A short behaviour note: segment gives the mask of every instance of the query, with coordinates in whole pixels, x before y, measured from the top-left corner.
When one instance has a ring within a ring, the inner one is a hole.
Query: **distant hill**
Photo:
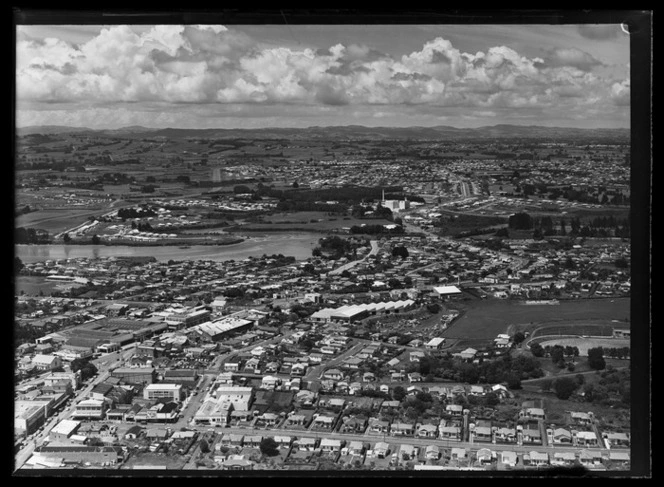
[[[39,134],[61,134],[68,133],[89,132],[93,132],[94,130],[89,128],[83,127],[55,126],[48,125],[46,126],[31,126],[19,128],[16,129],[17,135],[21,136]]]
[[[103,135],[133,137],[156,137],[168,139],[200,138],[221,139],[247,138],[252,139],[289,139],[293,140],[314,139],[342,139],[350,140],[375,139],[447,140],[452,141],[457,140],[517,138],[530,139],[571,140],[579,139],[588,140],[598,140],[629,141],[630,129],[585,129],[558,127],[528,126],[500,124],[492,126],[485,126],[477,128],[460,128],[448,126],[421,127],[417,126],[407,127],[370,127],[354,125],[342,126],[314,126],[307,128],[208,129],[191,129],[169,128],[159,129],[133,126],[110,130],[92,130],[88,128],[52,126],[26,127],[18,129],[18,135],[37,134],[55,134],[81,132],[95,132]]]

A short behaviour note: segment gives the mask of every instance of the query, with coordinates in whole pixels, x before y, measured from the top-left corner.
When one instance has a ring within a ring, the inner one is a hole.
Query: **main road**
[[[337,268],[332,270],[327,274],[328,276],[340,274],[346,270],[348,270],[367,259],[370,256],[376,255],[380,249],[380,247],[377,240],[370,240],[371,248],[370,252],[362,258],[358,260],[352,261]]]

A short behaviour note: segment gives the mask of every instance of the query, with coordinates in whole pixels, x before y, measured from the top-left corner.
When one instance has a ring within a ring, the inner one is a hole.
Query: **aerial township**
[[[222,160],[208,139],[162,140],[155,134],[125,138],[85,133],[19,137],[16,189],[20,244],[55,246],[171,245],[180,247],[182,258],[162,260],[149,256],[16,260],[15,327],[15,440],[17,469],[323,470],[527,470],[579,466],[592,470],[628,470],[630,462],[629,400],[630,274],[628,147],[623,141],[535,141],[522,151],[503,141],[450,143],[403,140],[380,145],[348,140],[319,155],[323,142],[235,139],[232,153]],[[268,236],[284,232],[312,232],[321,238],[307,259],[297,259],[284,251],[226,260],[188,258],[188,249],[202,245],[218,246],[219,254],[259,232]],[[64,142],[76,162],[55,171],[43,169],[42,152],[57,154]],[[92,156],[95,140],[121,145],[123,157]],[[321,157],[289,157],[308,148]],[[240,156],[243,145],[256,151]]]

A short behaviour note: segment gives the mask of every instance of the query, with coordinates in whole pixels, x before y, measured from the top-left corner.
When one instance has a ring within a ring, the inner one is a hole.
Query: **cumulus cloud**
[[[553,49],[540,64],[544,67],[557,67],[570,66],[584,71],[588,71],[595,67],[604,65],[602,63],[591,55],[577,48],[562,48],[560,49]]]
[[[630,103],[630,80],[625,80],[623,81],[614,83],[611,87],[611,97],[614,103],[619,106],[628,106]]]
[[[223,26],[207,25],[161,25],[137,33],[128,26],[115,26],[102,29],[98,35],[81,45],[73,45],[57,39],[40,40],[17,35],[17,98],[24,102],[115,103],[134,102],[204,104],[300,105],[332,108],[336,107],[399,104],[405,106],[474,107],[489,114],[491,108],[538,108],[556,106],[583,106],[609,99],[619,106],[629,103],[629,82],[599,77],[592,71],[602,63],[586,52],[575,48],[550,50],[543,58],[525,56],[508,46],[487,46],[486,51],[471,53],[462,52],[446,39],[438,37],[423,44],[421,48],[397,58],[362,44],[335,44],[326,49],[279,47],[262,47],[244,33]]]

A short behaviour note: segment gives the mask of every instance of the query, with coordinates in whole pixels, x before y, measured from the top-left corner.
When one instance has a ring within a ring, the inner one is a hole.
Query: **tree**
[[[15,256],[14,261],[14,272],[17,276],[24,267],[24,265],[21,259],[17,256]]]
[[[404,259],[408,257],[409,253],[406,247],[402,246],[397,246],[392,249],[392,256],[395,257],[401,257]]]
[[[404,387],[400,386],[395,386],[392,391],[392,396],[394,400],[400,401],[404,399],[406,395],[406,391]]]
[[[509,228],[514,229],[528,230],[533,228],[533,221],[531,216],[524,212],[520,212],[510,216],[508,222]]]
[[[276,456],[279,454],[277,442],[271,437],[266,437],[261,440],[259,447],[261,452],[262,453],[267,456]]]
[[[439,313],[441,309],[440,305],[437,303],[431,303],[427,305],[427,309],[430,313],[435,314]]]
[[[292,187],[297,189],[298,187],[299,189],[299,185],[297,181],[295,181],[292,183]]]
[[[206,439],[202,439],[199,444],[201,453],[206,454],[210,452],[210,447],[208,442]]]
[[[543,357],[545,352],[543,347],[538,343],[533,343],[530,347],[531,353],[536,357]]]
[[[98,245],[100,244],[100,240],[99,236],[95,234],[94,236],[93,234],[91,241],[92,245]]]
[[[588,364],[592,369],[597,370],[602,370],[606,367],[606,363],[604,357],[604,352],[602,347],[597,347],[588,349]]]
[[[71,362],[70,367],[73,372],[81,371],[81,379],[86,380],[91,377],[97,374],[98,370],[96,366],[92,362],[82,359],[75,359]]]
[[[518,345],[523,342],[525,338],[525,334],[522,332],[516,332],[514,336],[513,335],[513,340],[514,344]]]
[[[68,243],[72,240],[68,232],[63,235],[63,239],[64,243]]]
[[[551,348],[550,352],[550,356],[552,360],[552,362],[557,363],[564,361],[564,348],[559,345],[555,345]]]
[[[564,400],[568,399],[576,390],[578,386],[577,382],[573,379],[568,377],[561,377],[554,382],[554,391],[557,398]]]

